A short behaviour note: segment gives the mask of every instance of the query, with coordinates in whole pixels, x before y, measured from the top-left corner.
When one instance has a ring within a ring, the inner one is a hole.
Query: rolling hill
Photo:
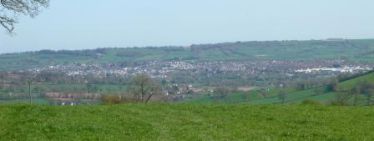
[[[281,91],[287,92],[286,103],[300,103],[306,100],[312,100],[327,104],[333,101],[336,97],[337,92],[325,91],[324,90],[326,86],[322,87],[314,88],[303,90],[298,90],[294,88],[290,88],[280,89],[278,88],[272,89],[271,88],[265,97],[259,90],[255,90],[250,92],[235,92],[228,95],[223,99],[218,100],[211,96],[207,95],[202,96],[198,98],[195,98],[184,101],[190,103],[213,103],[217,102],[222,103],[239,103],[262,104],[277,104],[282,103],[277,94]],[[374,72],[372,71],[363,74],[352,77],[346,80],[342,81],[337,84],[337,88],[341,91],[348,90],[355,87],[361,83],[366,82],[374,84]],[[323,89],[318,94],[316,93],[317,89]]]
[[[63,50],[59,51],[45,50],[33,52],[15,53],[0,54],[0,69],[1,71],[26,69],[51,65],[78,63],[122,63],[127,62],[162,61],[178,60],[191,61],[245,61],[268,60],[327,60],[341,59],[354,62],[363,62],[370,63],[374,58],[374,39],[361,39],[359,40],[320,40],[298,41],[262,41],[240,42],[229,43],[209,44],[193,45],[186,47],[176,46],[154,47],[145,47],[141,48],[137,47],[127,48],[104,48],[92,50],[79,50],[75,51]]]

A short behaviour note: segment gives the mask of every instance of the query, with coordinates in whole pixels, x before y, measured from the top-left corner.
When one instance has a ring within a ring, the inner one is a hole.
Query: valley
[[[186,47],[156,47],[134,48],[111,48],[90,50],[72,51],[65,50],[61,51],[44,50],[40,51],[0,55],[1,68],[0,77],[0,96],[2,100],[23,99],[27,101],[28,88],[26,84],[26,80],[32,81],[32,87],[31,92],[34,99],[44,99],[44,103],[65,103],[61,101],[76,101],[73,103],[98,103],[101,95],[126,95],[128,88],[131,84],[131,78],[139,74],[147,74],[161,86],[164,100],[178,102],[198,97],[207,97],[214,94],[217,88],[223,87],[233,93],[247,93],[253,97],[250,93],[257,93],[257,91],[266,91],[260,93],[271,93],[272,89],[285,89],[294,91],[322,87],[337,77],[346,77],[367,72],[374,68],[374,54],[369,53],[374,51],[374,40],[367,39],[365,40],[332,40],[284,41],[243,42],[197,45],[193,45]],[[267,94],[260,99],[264,100],[272,94]],[[91,94],[93,98],[86,96]]]

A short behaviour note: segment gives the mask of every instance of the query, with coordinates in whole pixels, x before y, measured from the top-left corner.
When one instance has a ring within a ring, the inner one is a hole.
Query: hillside
[[[50,106],[10,105],[0,105],[0,140],[89,140],[206,140],[374,140],[374,134],[371,133],[374,129],[374,109],[367,107],[333,107],[298,105],[286,106],[279,105],[273,106],[225,105],[205,105],[183,104],[172,105],[168,104],[153,104],[147,105],[133,104],[128,105],[98,106],[58,107]]]
[[[338,87],[342,89],[349,89],[356,86],[358,84],[362,82],[365,82],[374,83],[374,71],[371,72],[365,75],[361,76],[339,83]]]
[[[313,100],[318,101],[322,103],[328,103],[332,101],[336,98],[336,92],[324,91],[326,86],[322,87],[314,88],[303,90],[299,90],[292,88],[278,89],[280,88],[270,89],[266,96],[264,97],[260,90],[254,90],[250,92],[235,92],[228,95],[224,98],[218,100],[212,96],[206,95],[200,97],[187,100],[184,102],[191,103],[213,103],[217,102],[222,103],[220,102],[227,103],[240,103],[263,104],[273,104],[282,103],[277,94],[281,91],[287,92],[286,103],[300,103],[306,100]],[[348,79],[341,82],[336,85],[339,90],[348,90],[355,87],[361,83],[366,82],[374,84],[374,72],[370,72],[363,75],[359,75]],[[320,90],[319,94],[315,93]]]
[[[302,91],[297,91],[290,94],[290,95],[294,96],[298,95],[300,97],[298,98],[290,98],[289,102],[294,103],[294,102],[298,103],[308,99],[309,100],[314,100],[326,103],[330,102],[335,99],[337,94],[341,92],[324,92],[323,92],[319,94],[316,94],[317,89],[325,89],[323,88],[313,88],[315,89],[311,89]],[[337,89],[340,91],[350,90],[351,89],[355,87],[358,87],[359,84],[363,82],[366,82],[374,84],[374,72],[370,72],[370,73],[361,76],[350,78],[352,79],[342,81],[337,84]]]
[[[227,61],[231,60],[240,61],[277,60],[310,60],[343,59],[347,61],[360,62],[371,62],[374,58],[374,40],[368,39],[366,40],[339,40],[335,41],[325,40],[295,41],[261,41],[226,43],[215,44],[193,45],[186,47],[155,47],[133,48],[111,48],[91,50],[67,51],[54,51],[46,50],[34,52],[3,54],[0,55],[0,70],[13,70],[26,69],[51,65],[78,63],[122,63],[150,61],[167,61],[174,60],[197,61]]]
[[[367,82],[373,84],[374,84],[374,72],[370,72],[370,73],[360,76],[352,78],[348,80],[343,81],[337,84],[337,89],[340,91],[344,91],[349,90],[355,87],[357,87],[363,82]],[[293,93],[293,95],[301,94],[305,94],[305,97],[291,102],[301,102],[301,101],[306,99],[315,100],[323,102],[329,102],[336,98],[336,95],[342,92],[325,92],[321,94],[316,94],[315,92],[317,88],[314,89]]]

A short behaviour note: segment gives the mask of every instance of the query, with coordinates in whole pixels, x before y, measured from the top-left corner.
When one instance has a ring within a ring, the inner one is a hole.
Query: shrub
[[[120,96],[110,95],[103,95],[101,99],[104,104],[118,104],[122,103],[122,100]]]
[[[125,95],[104,95],[101,98],[101,102],[102,100],[103,104],[107,104],[111,105],[115,104],[128,103],[141,103],[140,101],[133,97],[132,97]]]
[[[300,104],[305,105],[323,105],[321,102],[314,100],[307,99],[301,102],[303,103]]]
[[[348,103],[344,101],[340,101],[334,100],[330,102],[330,105],[335,106],[349,106],[349,103]]]

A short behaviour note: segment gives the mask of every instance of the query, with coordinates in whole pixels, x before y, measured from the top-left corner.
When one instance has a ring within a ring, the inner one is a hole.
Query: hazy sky
[[[118,47],[139,46],[186,45],[204,43],[236,41],[269,40],[293,40],[320,39],[333,37],[350,38],[374,38],[374,0],[244,0],[99,0],[51,0],[50,8],[46,9],[35,19],[24,17],[19,18],[20,23],[16,25],[16,34],[11,36],[0,28],[0,53],[47,49],[57,50],[62,49],[83,49],[103,47]]]

